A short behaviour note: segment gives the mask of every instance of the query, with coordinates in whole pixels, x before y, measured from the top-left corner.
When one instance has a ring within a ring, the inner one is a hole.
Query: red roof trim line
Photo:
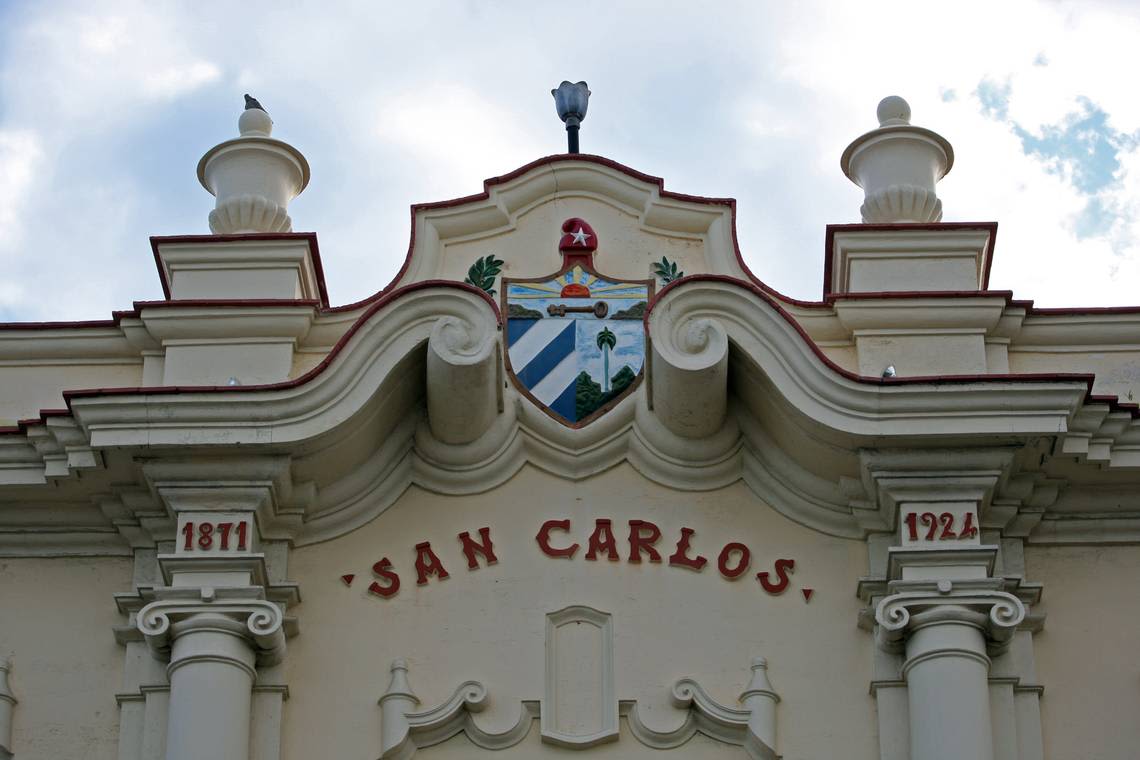
[[[449,280],[428,280],[409,285],[391,292],[375,303],[355,320],[321,362],[304,374],[293,379],[276,383],[239,386],[160,386],[125,388],[121,387],[66,390],[62,393],[67,409],[40,410],[41,420],[22,420],[16,426],[0,427],[0,434],[22,434],[31,424],[40,424],[45,417],[71,415],[71,399],[101,396],[134,395],[140,394],[157,395],[174,394],[188,392],[241,392],[286,389],[298,386],[310,380],[325,370],[364,323],[384,307],[411,292],[438,287],[467,291],[479,295],[491,308],[500,327],[503,321],[498,306],[488,293],[473,286]]]
[[[167,300],[171,299],[170,286],[158,251],[160,244],[198,243],[221,243],[260,240],[308,240],[321,306],[328,309],[329,301],[316,233],[312,232],[290,232],[288,233],[251,233],[220,235],[198,235],[150,236],[150,242],[164,295]]]
[[[70,410],[71,399],[101,396],[148,394],[153,395],[164,395],[191,392],[239,392],[281,390],[299,386],[314,378],[327,368],[364,323],[386,306],[409,293],[432,288],[447,288],[470,292],[478,295],[490,305],[498,325],[502,324],[501,314],[495,302],[485,291],[470,285],[449,280],[428,280],[409,285],[391,292],[375,303],[355,320],[321,362],[302,375],[292,379],[275,383],[237,386],[160,386],[125,388],[95,388],[63,391],[63,396]]]
[[[40,330],[96,328],[110,328],[119,327],[123,318],[139,318],[143,309],[188,307],[193,308],[251,308],[281,306],[320,308],[320,302],[315,300],[295,299],[183,299],[179,300],[149,301],[134,301],[132,310],[117,310],[112,312],[113,318],[109,320],[0,323],[0,332],[10,330]]]
[[[830,304],[841,300],[881,300],[900,299],[909,300],[926,298],[941,299],[986,298],[1001,298],[1008,304],[1015,303],[1012,291],[1004,290],[980,290],[978,291],[890,291],[843,293],[833,293],[826,296],[826,302]]]
[[[122,316],[131,314],[131,312],[113,312],[113,319],[74,321],[12,322],[0,322],[0,331],[17,330],[41,330],[87,328],[113,328],[118,326]]]
[[[321,302],[311,299],[180,299],[176,300],[150,301],[135,301],[133,312],[122,312],[136,317],[142,309],[167,308],[249,308],[283,306],[319,308]]]
[[[825,235],[825,244],[823,296],[825,302],[832,294],[831,286],[832,280],[834,236],[836,232],[857,231],[869,231],[873,232],[903,230],[985,230],[990,233],[985,252],[986,259],[982,275],[982,290],[988,290],[998,226],[998,222],[941,222],[937,223],[847,224],[827,224]]]
[[[1034,315],[1054,315],[1063,316],[1068,315],[1125,314],[1140,314],[1140,306],[1112,306],[1110,307],[1051,307],[1031,308],[1030,313]]]
[[[827,367],[843,377],[860,383],[872,385],[890,385],[995,382],[1062,382],[1071,381],[1085,384],[1090,393],[1095,375],[1086,373],[972,374],[952,375],[915,376],[886,378],[860,375],[841,367],[828,357],[793,316],[789,313],[769,294],[755,285],[740,279],[722,275],[699,274],[685,277],[668,284],[652,299],[642,320],[648,331],[648,322],[653,310],[666,294],[675,289],[694,282],[719,282],[735,286],[750,291],[764,300],[795,330],[816,355]]]
[[[53,417],[62,417],[71,415],[71,410],[66,409],[44,409],[40,410],[38,418],[33,418],[18,420],[15,425],[9,426],[0,426],[0,434],[5,434],[24,433],[31,427],[46,424],[47,419]]]
[[[420,210],[455,207],[488,199],[493,186],[508,182],[541,166],[563,163],[591,163],[607,167],[638,180],[657,187],[661,197],[687,202],[728,207],[730,212],[732,245],[737,262],[751,283],[779,301],[802,308],[813,309],[830,308],[832,302],[826,298],[830,281],[830,250],[835,229],[992,229],[983,284],[988,288],[997,223],[980,223],[897,224],[891,225],[840,224],[828,226],[825,244],[825,300],[811,301],[792,298],[779,292],[755,276],[745,262],[740,249],[736,222],[737,208],[735,199],[697,196],[665,190],[664,179],[643,173],[608,158],[590,154],[554,154],[533,161],[505,174],[484,180],[482,192],[448,200],[414,204],[410,208],[411,233],[405,259],[395,277],[383,288],[370,296],[352,303],[330,307],[316,233],[255,233],[232,235],[153,236],[150,241],[165,296],[169,301],[170,291],[158,254],[158,244],[164,243],[216,241],[221,242],[263,239],[308,239],[321,297],[321,313],[336,313],[357,309],[371,304],[392,292],[409,267],[416,240],[416,213]],[[0,324],[0,329],[49,329],[116,326],[125,314],[135,316],[137,312],[114,311],[112,320]],[[1034,310],[1043,313],[1073,314],[1106,312],[1110,309],[1078,309]],[[1010,300],[1010,305],[1031,309],[1033,302],[1025,300]],[[1134,309],[1140,311],[1139,307],[1121,307],[1119,314]]]
[[[1140,418],[1140,403],[1128,402],[1121,402],[1118,395],[1110,394],[1091,394],[1086,397],[1086,404],[1095,404],[1099,403],[1106,404],[1110,407],[1109,412],[1128,412],[1132,418]]]
[[[762,287],[769,288],[755,276],[743,261],[737,240],[736,229],[736,199],[708,197],[684,194],[666,190],[662,178],[646,174],[608,158],[592,154],[554,154],[537,159],[506,174],[484,180],[482,192],[447,200],[412,204],[410,208],[411,228],[409,243],[404,262],[389,284],[375,294],[355,302],[331,308],[332,312],[347,311],[367,305],[393,288],[408,271],[416,241],[416,215],[418,211],[451,208],[487,200],[492,187],[509,182],[539,167],[561,163],[589,163],[607,167],[640,181],[656,186],[661,197],[674,200],[701,204],[725,206],[730,210],[734,251],[739,264],[752,280]],[[795,301],[772,290],[774,294],[786,300],[803,305],[820,307],[824,304]]]

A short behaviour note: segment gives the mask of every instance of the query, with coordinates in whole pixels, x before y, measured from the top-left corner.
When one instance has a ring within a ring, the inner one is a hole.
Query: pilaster
[[[248,760],[250,748],[252,695],[258,664],[271,665],[281,661],[285,653],[284,619],[276,604],[259,599],[260,588],[228,588],[221,596],[211,587],[196,589],[170,589],[141,610],[136,623],[155,656],[167,662],[166,671],[170,686],[165,760],[194,760],[205,757],[229,760]],[[198,598],[191,597],[191,591],[198,591]]]
[[[9,659],[0,656],[0,760],[8,760],[12,757],[11,744],[13,711],[17,701],[10,688],[8,681],[8,677],[10,666]]]
[[[288,691],[280,676],[288,636],[296,632],[296,622],[285,614],[287,607],[300,601],[296,585],[284,581],[288,543],[266,538],[261,525],[273,525],[289,466],[283,473],[267,459],[254,457],[228,460],[196,459],[154,460],[143,468],[167,518],[150,523],[155,549],[136,548],[135,593],[118,595],[119,607],[130,616],[129,625],[116,631],[128,650],[124,692],[118,696],[121,707],[120,760],[195,760],[206,757],[228,760],[279,760],[281,708]]]
[[[884,521],[895,526],[895,535],[870,538],[872,577],[860,581],[860,595],[868,603],[862,623],[874,633],[876,648],[872,692],[878,703],[880,747],[882,760],[937,760],[968,757],[980,760],[1023,760],[1042,757],[1031,633],[1042,621],[1028,610],[1039,599],[1040,587],[1024,583],[1019,551],[996,531],[984,527],[993,504],[1010,481],[1015,457],[1003,450],[945,450],[925,453],[880,451],[864,457],[864,483],[870,485]]]

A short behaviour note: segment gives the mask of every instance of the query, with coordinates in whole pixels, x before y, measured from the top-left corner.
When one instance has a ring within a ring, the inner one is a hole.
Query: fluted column
[[[988,679],[991,655],[1004,650],[1025,615],[1025,606],[1013,595],[997,590],[1000,581],[983,579],[959,581],[905,581],[892,583],[893,594],[882,600],[876,608],[877,642],[888,651],[904,651],[905,661],[902,670],[908,688],[910,760],[992,760],[993,748]]]
[[[248,760],[252,689],[258,664],[274,664],[284,653],[283,615],[275,603],[255,599],[216,599],[210,590],[202,590],[200,600],[170,599],[153,602],[139,612],[137,624],[156,656],[169,658],[170,699],[165,760]]]

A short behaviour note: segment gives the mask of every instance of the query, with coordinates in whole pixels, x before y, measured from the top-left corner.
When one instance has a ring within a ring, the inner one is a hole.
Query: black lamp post
[[[581,122],[586,116],[588,101],[591,94],[586,82],[572,83],[564,80],[559,87],[551,91],[556,103],[556,109],[560,118],[566,125],[568,145],[568,152],[572,154],[579,154],[579,139],[578,134]]]

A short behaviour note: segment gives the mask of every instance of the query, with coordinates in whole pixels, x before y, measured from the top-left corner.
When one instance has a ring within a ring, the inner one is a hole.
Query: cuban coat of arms
[[[575,217],[564,222],[559,246],[563,259],[562,267],[550,276],[527,279],[502,278],[503,310],[506,316],[507,372],[521,392],[559,422],[577,428],[593,421],[631,392],[643,378],[646,350],[644,315],[653,292],[653,280],[623,280],[606,277],[594,269],[592,260],[598,239],[589,224]]]

